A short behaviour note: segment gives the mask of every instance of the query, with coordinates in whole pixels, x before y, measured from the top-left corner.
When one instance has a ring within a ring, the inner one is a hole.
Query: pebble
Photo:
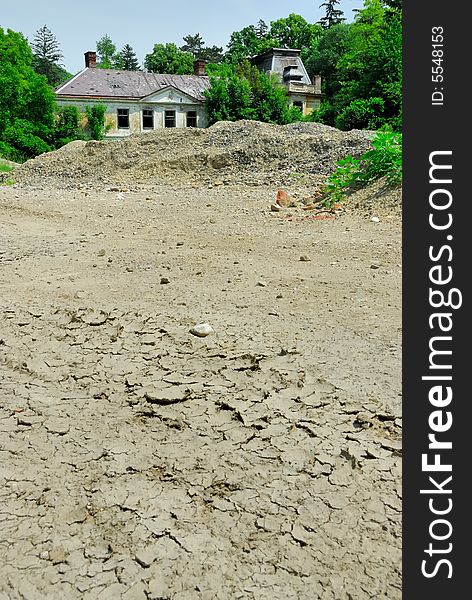
[[[101,257],[105,256],[106,252],[105,253],[105,249],[100,249],[98,253],[98,256]]]
[[[170,284],[170,280],[168,278],[164,277],[163,276],[160,280],[160,283],[161,285]]]
[[[378,217],[374,216],[371,219],[371,221],[376,223],[380,222],[380,219]]]
[[[201,337],[205,337],[211,334],[212,333],[214,333],[214,329],[207,323],[202,323],[196,325],[190,329],[190,333],[196,336]]]
[[[311,259],[310,257],[306,255],[302,255],[299,260],[303,262],[307,262],[312,260]]]
[[[268,284],[264,281],[259,281],[257,284],[257,286],[262,287],[266,287],[267,285]]]

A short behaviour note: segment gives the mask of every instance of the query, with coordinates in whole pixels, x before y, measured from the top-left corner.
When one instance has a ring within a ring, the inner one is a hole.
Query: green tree
[[[106,33],[102,38],[96,42],[96,49],[98,58],[97,65],[98,68],[107,69],[115,68],[118,59],[116,51],[116,46],[111,39]]]
[[[286,48],[302,49],[307,47],[311,47],[320,35],[322,30],[320,25],[315,24],[311,24],[305,20],[302,16],[292,13],[286,18],[282,18],[272,22],[269,31],[268,36],[276,41],[277,47]]]
[[[205,43],[203,39],[199,33],[194,34],[196,35],[188,35],[183,37],[184,45],[180,47],[180,50],[184,52],[188,52],[192,54],[196,58],[200,58],[200,54],[203,48]]]
[[[231,64],[236,64],[242,60],[261,53],[277,45],[277,41],[267,36],[261,37],[259,35],[260,31],[253,24],[231,34],[225,55],[225,61]]]
[[[120,52],[116,56],[114,60],[114,67],[120,69],[130,71],[136,71],[140,70],[139,62],[135,53],[133,49],[129,44],[125,44]]]
[[[348,24],[339,24],[325,30],[307,62],[310,73],[321,73],[323,84],[324,99],[319,111],[314,114],[314,118],[330,125],[334,125],[344,129],[355,128],[377,128],[388,126],[397,131],[401,130],[402,98],[402,18],[401,11],[389,9],[382,0],[365,0],[363,8],[356,13],[355,22]]]
[[[277,79],[260,72],[246,60],[237,66],[225,64],[213,68],[210,75],[210,89],[205,92],[210,123],[223,120],[232,121],[243,119],[257,120],[281,124],[291,122],[292,114],[288,106],[287,94],[285,88],[278,83]]]
[[[183,39],[185,44],[179,48],[184,52],[191,53],[195,59],[199,59],[204,60],[208,63],[220,63],[223,59],[223,48],[215,46],[210,47],[206,46],[204,40],[198,32],[198,34],[185,36]]]
[[[51,149],[54,125],[54,94],[45,77],[36,73],[33,68],[33,53],[26,40],[22,34],[8,29],[6,33],[0,27],[0,153],[7,158],[14,160],[21,161]]]
[[[325,7],[325,15],[319,20],[319,24],[325,29],[328,29],[345,21],[344,14],[342,10],[335,8],[340,2],[340,0],[327,0],[319,6],[321,8]]]
[[[255,27],[255,32],[257,37],[261,39],[265,38],[268,34],[269,28],[265,21],[261,19],[260,19]]]
[[[48,27],[45,25],[38,29],[31,44],[33,55],[33,68],[39,74],[44,75],[47,79],[49,84],[54,87],[73,76],[65,70],[60,63],[63,56],[59,44],[57,40]]]
[[[185,52],[181,50],[173,43],[167,44],[155,44],[152,53],[145,55],[144,66],[148,71],[157,73],[176,74],[193,74],[194,56],[189,52]]]

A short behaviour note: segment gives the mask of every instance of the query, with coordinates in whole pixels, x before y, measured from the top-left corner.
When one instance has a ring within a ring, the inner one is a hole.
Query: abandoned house
[[[107,137],[118,138],[135,133],[140,133],[166,127],[207,127],[204,92],[209,86],[209,79],[205,75],[205,62],[200,60],[194,62],[194,75],[176,75],[158,74],[146,72],[96,68],[96,52],[85,52],[85,69],[55,90],[57,102],[60,106],[75,105],[84,113],[86,106],[102,102],[106,105],[106,115]]]
[[[279,81],[287,88],[290,104],[299,108],[305,116],[320,106],[322,94],[321,93],[321,76],[316,76],[311,80],[300,56],[301,51],[297,49],[289,49],[273,48],[250,59],[251,63],[256,66],[259,70],[270,75],[275,74]]]
[[[56,98],[59,106],[75,105],[84,113],[86,107],[102,101],[106,106],[106,137],[119,138],[135,133],[141,133],[168,127],[206,127],[208,123],[204,93],[210,86],[209,78],[205,74],[205,60],[195,60],[193,75],[176,75],[96,68],[96,52],[85,52],[85,68],[71,79],[56,89]],[[290,104],[299,108],[306,115],[319,106],[321,99],[321,79],[318,75],[311,81],[300,56],[300,50],[274,48],[249,60],[261,71],[276,75],[282,85],[287,87]]]

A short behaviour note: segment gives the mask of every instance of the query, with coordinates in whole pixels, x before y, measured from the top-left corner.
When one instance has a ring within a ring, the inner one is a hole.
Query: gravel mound
[[[285,182],[289,176],[304,176],[311,182],[316,182],[333,171],[338,160],[349,154],[359,156],[370,147],[371,132],[354,130],[347,133],[318,123],[299,123],[280,126],[252,121],[219,122],[207,129],[164,129],[144,134],[134,135],[120,141],[75,141],[54,152],[44,154],[15,168],[14,179],[21,184],[37,184],[42,182],[63,187],[75,187],[81,184],[99,186],[112,184],[126,186],[166,183],[176,184],[190,182],[211,183],[216,179],[226,183],[240,183],[254,185]]]

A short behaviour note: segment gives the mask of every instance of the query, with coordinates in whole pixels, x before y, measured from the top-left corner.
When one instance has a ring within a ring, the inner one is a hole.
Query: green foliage
[[[33,61],[32,66],[37,73],[45,76],[49,84],[55,87],[73,76],[61,66],[60,61],[63,57],[58,41],[45,24],[44,26],[37,31],[31,46],[33,53]]]
[[[54,93],[47,83],[45,77],[37,74],[33,69],[33,54],[26,40],[22,34],[9,30],[5,33],[0,27],[0,151],[4,157],[17,161],[21,161],[51,149],[54,120]]]
[[[130,71],[136,71],[140,70],[139,62],[133,49],[129,44],[125,44],[120,52],[115,56],[114,61],[114,68]]]
[[[311,47],[322,33],[320,25],[308,23],[302,16],[292,13],[288,17],[279,19],[270,23],[270,28],[261,19],[256,26],[252,25],[246,27],[239,31],[232,33],[225,56],[225,61],[231,64],[236,64],[250,57],[264,52],[274,47],[304,49]]]
[[[105,69],[111,69],[116,67],[117,61],[119,61],[119,56],[117,55],[117,51],[116,46],[111,39],[106,33],[105,35],[96,42],[96,48],[98,61],[97,62],[97,67]]]
[[[58,148],[74,140],[83,139],[84,136],[80,126],[80,112],[76,106],[65,106],[57,110],[56,116],[54,137],[55,147]]]
[[[320,19],[319,23],[324,29],[328,29],[345,21],[344,14],[342,10],[335,8],[340,2],[340,0],[327,0],[319,6],[320,8],[325,7],[325,15]]]
[[[379,129],[384,123],[383,115],[385,107],[384,100],[381,98],[372,97],[367,99],[352,100],[349,105],[342,110],[335,118],[335,123],[336,127],[343,130],[360,129]]]
[[[286,89],[281,86],[275,77],[270,77],[260,71],[246,60],[237,66],[224,64],[212,69],[210,73],[210,89],[205,93],[210,124],[222,120],[231,121],[246,119],[282,124],[291,122],[299,116],[300,111],[294,111],[289,109]]]
[[[9,172],[13,170],[13,168],[11,165],[5,164],[0,162],[0,173],[5,173]]]
[[[349,193],[366,186],[376,180],[385,177],[389,185],[396,186],[400,185],[402,180],[402,135],[397,133],[380,131],[372,141],[373,149],[366,152],[359,159],[349,156],[338,162],[338,168],[328,179],[324,188],[324,205],[331,206],[337,202],[344,200]]]
[[[104,138],[105,128],[105,118],[106,106],[103,104],[96,104],[90,107],[88,105],[85,110],[87,118],[87,124],[90,135],[92,139],[97,140],[101,140]]]
[[[397,131],[401,131],[402,73],[402,34],[401,11],[388,8],[379,0],[365,0],[363,9],[358,11],[354,23],[336,25],[324,31],[317,44],[313,46],[306,62],[309,73],[322,75],[324,104],[314,117],[324,123],[346,129],[357,127],[379,128],[386,125]]]
[[[230,64],[236,64],[247,58],[261,53],[277,45],[276,41],[269,37],[268,33],[263,33],[264,29],[259,26],[249,25],[241,30],[232,33],[229,41],[225,55],[225,61]]]
[[[223,48],[215,46],[209,47],[205,46],[205,43],[201,35],[197,33],[198,34],[185,36],[183,39],[185,44],[179,48],[184,52],[191,53],[194,58],[204,60],[208,63],[216,64],[222,62],[223,58]]]
[[[145,55],[144,66],[148,71],[157,73],[174,74],[193,74],[194,56],[189,52],[184,52],[172,43],[166,44],[155,44],[152,53]]]

